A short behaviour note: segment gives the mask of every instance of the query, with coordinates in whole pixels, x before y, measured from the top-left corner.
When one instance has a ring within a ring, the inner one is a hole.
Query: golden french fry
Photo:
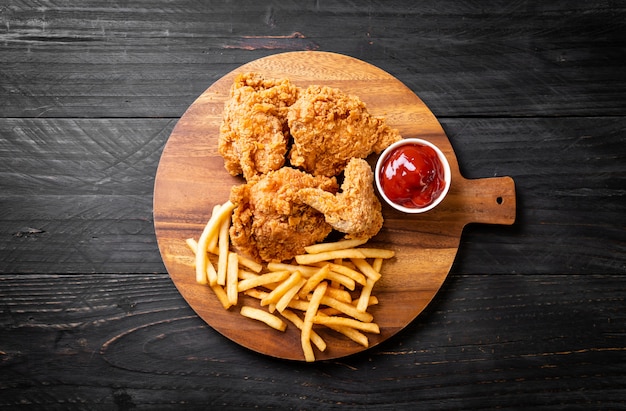
[[[342,326],[353,328],[359,330],[376,334],[380,334],[380,330],[378,324],[370,322],[362,322],[351,318],[335,316],[315,315],[311,321],[315,324],[325,325]]]
[[[227,277],[226,280],[226,290],[229,302],[233,305],[237,305],[238,297],[238,273],[239,271],[237,254],[233,253],[229,253],[228,256]]]
[[[372,263],[372,267],[375,271],[380,273],[382,268],[383,258],[375,258],[373,262]]]
[[[219,209],[224,206],[219,204],[214,206],[211,216],[213,226],[207,238],[206,246],[206,250],[213,253],[217,247],[218,236],[219,228],[219,219],[223,218],[224,215],[220,216]]]
[[[238,274],[238,278],[241,280],[251,279],[259,277],[261,275],[243,269],[239,269]]]
[[[253,278],[246,279],[242,280],[238,283],[238,291],[240,292],[248,290],[257,287],[282,281],[288,278],[290,274],[288,271],[278,271],[259,275]]]
[[[358,239],[342,240],[335,242],[325,243],[321,243],[305,247],[305,251],[310,254],[316,254],[324,252],[354,248],[367,242],[367,238],[362,239]]]
[[[206,278],[211,286],[215,284],[217,276],[215,269],[211,261],[207,257],[206,262]],[[198,244],[195,239],[191,238],[187,238],[186,242],[189,247],[195,254],[197,251]],[[206,284],[202,282],[205,279],[201,277],[203,276],[198,277],[197,275],[196,280],[201,284]],[[200,278],[200,281],[197,279]]]
[[[367,280],[367,284],[361,289],[361,293],[358,300],[356,307],[357,311],[362,312],[366,312],[368,307],[370,298],[375,281],[369,278]]]
[[[381,274],[373,269],[371,265],[364,259],[351,259],[351,260],[359,270],[369,278],[375,281],[379,281]]]
[[[325,307],[327,308],[321,309],[318,311],[330,316],[333,315],[337,315],[346,314],[341,311],[335,308],[329,307]],[[368,307],[374,305],[378,304],[378,299],[374,296],[370,296],[368,303]],[[351,305],[352,305],[356,308],[357,304],[359,300],[358,299],[351,301]],[[329,294],[328,291],[327,289],[327,294]]]
[[[280,299],[276,302],[275,309],[282,313],[286,308],[291,300],[295,297],[302,286],[306,283],[306,279],[300,277],[300,281],[287,290]]]
[[[329,307],[334,308],[347,315],[362,322],[369,322],[373,321],[373,316],[371,313],[363,312],[359,312],[356,307],[351,304],[345,303],[335,299],[328,296],[324,296],[321,301],[321,305],[322,304]]]
[[[306,311],[301,332],[301,343],[305,359],[308,362],[315,361],[315,356],[311,344],[311,335],[313,323],[313,319],[316,315],[321,301],[327,289],[327,282],[321,282],[315,289]]]
[[[318,314],[324,314],[330,316],[342,315],[343,313],[340,311],[334,308],[328,307],[324,307],[326,308],[321,308],[318,310]]]
[[[305,311],[308,309],[309,305],[309,301],[307,300],[297,300],[293,299],[289,302],[288,307],[294,309],[301,311]]]
[[[376,258],[389,259],[395,256],[395,252],[392,250],[383,249],[375,248],[357,248],[366,258]]]
[[[347,262],[342,262],[342,264],[322,262],[314,264],[317,266],[320,266],[328,264],[331,271],[344,275],[353,280],[357,283],[361,285],[366,285],[366,279],[365,275],[347,266]]]
[[[331,329],[344,335],[350,339],[363,346],[366,348],[369,346],[369,341],[367,336],[356,329],[344,326],[339,326],[327,324],[325,326]]]
[[[194,254],[197,252],[197,246],[198,244],[196,240],[192,238],[187,238],[185,241],[188,246]]]
[[[368,258],[359,250],[361,249],[352,248],[350,249],[346,249],[331,251],[323,252],[315,254],[302,254],[295,257],[297,263],[299,264],[308,265],[322,261],[333,260],[337,258],[362,258],[360,259]]]
[[[280,331],[285,331],[287,325],[280,318],[266,311],[256,308],[249,306],[242,306],[240,312],[243,316],[263,322],[271,327]]]
[[[274,313],[276,309],[275,303],[274,305],[273,303],[268,305],[268,310],[270,313]]]
[[[226,273],[228,265],[228,259],[230,243],[229,235],[230,219],[224,219],[220,225],[218,241],[219,252],[218,257],[217,283],[221,285],[225,285],[226,279]]]
[[[303,326],[304,322],[297,314],[292,311],[286,309],[281,312],[281,315],[294,324],[297,328],[301,330]],[[311,341],[320,351],[324,352],[327,346],[325,342],[315,331],[311,331],[310,337]]]
[[[239,265],[250,269],[251,270],[256,273],[260,273],[261,272],[263,268],[262,264],[259,263],[247,257],[238,254],[238,259]]]
[[[253,288],[245,291],[244,290],[244,294],[256,299],[261,300],[261,299],[266,297],[269,293],[255,288]]]
[[[326,308],[322,308],[317,312],[322,313],[330,316],[334,316],[344,314],[346,314],[336,308],[328,307],[324,307]],[[368,307],[371,306],[378,304],[378,299],[374,296],[370,296],[368,303]],[[355,300],[351,302],[351,306],[352,305],[356,307],[357,303],[358,303],[358,299]],[[330,288],[327,290],[327,294],[331,294],[328,292]]]
[[[285,293],[291,288],[298,283],[299,283],[302,277],[299,271],[293,273],[284,281],[273,290],[270,293],[267,297],[261,300],[261,306],[272,304],[276,304]]]
[[[210,286],[216,296],[225,309],[230,309],[231,305],[226,292],[220,285],[215,284],[215,285]]]
[[[217,273],[213,264],[210,260],[207,259],[207,276],[209,284],[209,285],[213,286],[213,285],[217,284]]]
[[[326,296],[330,297],[342,302],[348,303],[352,303],[352,300],[350,292],[344,289],[340,288],[336,288],[328,287],[326,291]]]
[[[351,291],[355,289],[355,281],[352,279],[342,274],[331,271],[326,275],[327,279],[339,285],[343,285],[343,286]]]
[[[199,283],[204,284],[207,282],[206,273],[207,272],[206,263],[208,261],[208,257],[206,253],[209,247],[209,243],[214,236],[218,235],[219,230],[222,220],[230,220],[230,216],[235,207],[234,203],[228,201],[221,205],[214,206],[210,219],[205,226],[201,235],[197,243],[196,256],[196,279]]]
[[[342,285],[351,291],[355,289],[355,281],[347,276],[329,270],[330,264],[326,264],[321,266],[319,270],[307,280],[307,283],[299,293],[299,297],[303,298],[310,292],[313,290],[318,283],[326,279],[331,281],[334,283]]]
[[[353,328],[345,326],[333,325],[329,324],[325,324],[326,327],[331,329],[344,335],[350,339],[367,348],[369,345],[369,341],[367,336],[359,331]],[[318,310],[318,315],[323,316],[326,315]]]
[[[203,229],[203,230],[195,247],[195,262],[196,282],[200,284],[207,284],[206,265],[209,257],[206,254],[206,250],[209,239],[209,237],[214,229],[214,223],[218,213],[213,212],[209,220]],[[220,207],[219,205],[215,205],[214,211]],[[190,241],[186,243],[190,246]]]
[[[303,276],[307,278],[316,273],[319,269],[318,267],[302,265],[289,264],[283,263],[270,262],[266,265],[269,271],[287,271],[291,272],[300,271]]]
[[[328,264],[321,267],[323,268],[318,269],[317,272],[308,278],[305,285],[301,288],[298,294],[301,298],[306,298],[307,294],[314,290],[317,285],[326,278],[326,276],[330,271]]]

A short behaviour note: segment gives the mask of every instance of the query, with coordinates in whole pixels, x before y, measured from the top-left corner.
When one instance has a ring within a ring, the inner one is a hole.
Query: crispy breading
[[[236,206],[233,215],[230,233],[234,246],[246,255],[261,261],[284,261],[304,252],[304,247],[320,242],[332,231],[332,227],[326,223],[323,214],[299,200],[298,191],[307,188],[314,188],[324,192],[334,193],[339,189],[335,178],[315,177],[301,171],[288,167],[284,167],[278,170],[270,172],[243,185],[232,187],[230,199]]]
[[[245,73],[237,76],[231,89],[230,98],[226,101],[219,136],[218,150],[224,159],[226,170],[233,175],[242,174],[247,180],[257,175],[278,169],[284,165],[290,138],[286,120],[288,107],[296,101],[300,89],[292,84],[288,79],[277,80],[266,79],[255,73]]]
[[[343,170],[352,157],[365,158],[374,152],[379,153],[392,143],[401,139],[398,130],[389,127],[383,119],[370,115],[365,105],[358,97],[347,94],[338,89],[325,86],[311,85],[300,94],[296,102],[288,108],[288,125],[294,142],[288,157],[292,165],[301,168],[314,175],[336,176]]]
[[[334,229],[347,234],[345,238],[370,238],[377,234],[383,225],[382,207],[373,189],[373,173],[369,164],[364,159],[351,159],[345,169],[344,180],[341,186],[341,192],[335,194],[315,188],[305,188],[298,192],[300,199],[307,204],[324,214],[326,222],[330,224]]]

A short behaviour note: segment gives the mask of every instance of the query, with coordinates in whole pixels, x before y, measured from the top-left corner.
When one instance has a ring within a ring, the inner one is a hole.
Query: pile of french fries
[[[221,205],[216,205],[208,222],[198,240],[187,238],[187,244],[195,254],[195,266],[196,282],[209,286],[225,309],[237,306],[239,302],[239,294],[243,293],[259,301],[259,306],[241,305],[240,312],[243,316],[260,321],[279,331],[285,331],[287,326],[286,320],[301,330],[301,343],[305,361],[315,361],[315,355],[312,345],[322,352],[326,350],[326,343],[314,329],[314,325],[323,325],[344,335],[358,344],[368,347],[369,341],[365,333],[379,334],[380,330],[367,308],[379,302],[372,292],[375,283],[380,279],[383,260],[394,257],[394,252],[386,249],[361,247],[367,240],[358,239],[316,244],[305,248],[306,254],[296,256],[294,264],[280,263],[261,264],[231,250],[229,232],[234,204],[229,201]]]

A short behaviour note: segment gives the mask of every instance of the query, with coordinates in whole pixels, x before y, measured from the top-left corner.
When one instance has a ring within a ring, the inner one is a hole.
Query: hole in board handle
[[[503,203],[503,197],[499,196],[496,198],[496,202],[499,206],[500,205]]]

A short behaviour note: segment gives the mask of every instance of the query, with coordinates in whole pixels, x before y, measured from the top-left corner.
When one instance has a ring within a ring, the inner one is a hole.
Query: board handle
[[[511,225],[515,222],[516,216],[516,200],[515,185],[514,180],[510,177],[506,176],[504,177],[498,177],[466,180],[464,186],[467,192],[464,194],[473,200],[468,204],[472,209],[465,210],[470,221],[467,223],[475,223],[496,224]]]

